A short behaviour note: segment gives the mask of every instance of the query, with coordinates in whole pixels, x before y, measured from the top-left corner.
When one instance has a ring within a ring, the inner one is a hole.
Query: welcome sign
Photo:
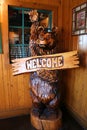
[[[64,61],[63,60],[63,56],[62,55],[58,56],[50,55],[52,56],[48,56],[44,57],[46,56],[40,57],[35,57],[37,58],[33,57],[35,58],[31,57],[33,58],[31,59],[26,60],[25,65],[26,63],[26,68],[27,70],[40,69],[45,69],[43,68],[47,69],[45,68],[51,68],[52,69],[57,68],[63,66]]]
[[[65,69],[70,68],[74,68],[79,67],[79,62],[78,58],[77,51],[72,51],[70,52],[63,53],[48,55],[36,56],[25,58],[18,59],[12,60],[13,64],[12,63],[13,71],[13,75],[15,75],[28,72],[33,72],[41,69],[50,70]]]

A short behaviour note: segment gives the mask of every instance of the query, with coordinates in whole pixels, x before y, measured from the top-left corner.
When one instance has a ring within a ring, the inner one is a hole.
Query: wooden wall
[[[61,5],[60,0],[51,0],[51,3],[50,0],[43,0],[45,1],[37,0],[4,0],[0,0],[0,20],[2,27],[2,40],[3,52],[4,53],[0,54],[0,118],[15,116],[21,114],[29,113],[29,109],[31,108],[32,103],[31,98],[29,92],[29,74],[23,74],[15,76],[12,75],[12,68],[10,63],[9,62],[9,53],[8,36],[8,5],[12,5],[16,6],[25,7],[38,8],[45,9],[49,9],[53,10],[53,15],[55,18],[55,20],[53,20],[53,24],[58,25],[60,29],[61,28],[61,8],[60,9]],[[60,17],[60,19],[57,19],[57,16]]]
[[[85,2],[85,0],[63,0],[62,3],[62,9],[63,7],[62,14],[62,22],[63,28],[62,26],[63,36],[63,42],[62,47],[63,51],[65,51],[78,50],[80,58],[80,67],[77,69],[67,70],[63,71],[63,86],[65,95],[64,98],[65,103],[67,107],[76,117],[83,125],[87,127],[87,35],[77,36],[72,36],[71,32],[72,26],[72,8],[76,6],[80,5],[80,4]]]
[[[83,55],[86,50],[83,49],[87,47],[87,44],[85,44],[85,36],[72,36],[71,34],[72,20],[72,8],[86,1],[84,0],[50,0],[43,0],[45,1],[37,0],[1,0],[2,2],[0,5],[0,21],[2,25],[2,40],[3,52],[0,56],[0,118],[22,114],[27,113],[29,113],[29,109],[30,109],[32,104],[31,102],[31,98],[29,94],[29,74],[24,74],[16,76],[12,76],[12,69],[10,64],[9,63],[9,58],[8,39],[8,4],[12,5],[24,7],[30,7],[37,8],[50,9],[54,10],[54,18],[53,23],[59,27],[60,35],[61,33],[61,28],[62,30],[62,38],[60,41],[60,51],[69,51],[78,49],[79,55],[80,53],[83,60],[84,65],[85,64],[84,62],[85,60]],[[63,81],[64,99],[63,99],[69,110],[80,120],[82,124],[87,125],[87,102],[86,104],[87,96],[87,70],[86,66],[80,66],[78,69],[66,70],[63,71]]]

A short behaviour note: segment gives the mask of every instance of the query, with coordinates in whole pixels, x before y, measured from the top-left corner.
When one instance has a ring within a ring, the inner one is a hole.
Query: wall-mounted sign
[[[72,14],[72,35],[76,35],[85,34],[87,33],[87,3],[84,3],[80,5],[74,8],[73,7]]]
[[[26,58],[16,59],[12,61],[14,63],[12,64],[13,70],[13,75],[15,75],[28,72],[33,72],[41,69],[50,70],[65,69],[70,68],[74,68],[79,67],[78,63],[79,64],[78,58],[77,51],[72,51],[70,52],[62,53],[49,55],[37,56],[30,57]]]

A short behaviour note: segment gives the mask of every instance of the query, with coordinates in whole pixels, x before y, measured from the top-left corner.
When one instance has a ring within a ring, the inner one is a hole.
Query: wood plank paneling
[[[86,60],[87,56],[87,41],[86,39],[87,35],[79,36],[73,36],[71,35],[72,21],[72,8],[77,6],[85,2],[85,0],[64,0],[62,1],[63,7],[63,11],[62,9],[63,14],[63,18],[61,19],[65,19],[62,21],[63,29],[63,50],[66,51],[75,50],[77,49],[84,63],[84,67],[81,63],[80,66],[78,69],[67,70],[63,72],[63,77],[64,87],[65,85],[64,90],[66,91],[65,98],[65,102],[69,109],[70,110],[72,111],[81,122],[83,125],[87,127],[87,68],[86,64],[87,64],[84,60]],[[83,55],[84,53],[85,52],[85,55]],[[84,50],[85,47],[85,51]]]
[[[8,32],[8,5],[11,5],[21,7],[26,7],[40,9],[44,9],[53,10],[53,25],[59,26],[59,30],[60,29],[62,25],[61,14],[61,0],[52,0],[50,3],[50,0],[43,0],[45,1],[37,0],[2,0],[2,3],[0,3],[0,12],[1,19],[0,19],[2,27],[2,38],[3,50],[3,54],[0,54],[0,90],[0,118],[17,115],[26,113],[26,109],[28,113],[31,107],[32,103],[31,98],[29,92],[29,85],[30,87],[29,78],[29,74],[25,74],[14,76],[12,74],[12,68],[10,63],[9,62],[9,57]],[[59,20],[57,16],[61,17],[59,18]]]
[[[0,108],[2,108],[2,110],[5,110],[5,102],[4,104],[5,100],[5,96],[4,89],[3,76],[3,68],[1,60],[2,62],[2,55],[0,55]]]
[[[29,80],[29,74],[24,74],[17,76],[12,76],[12,71],[11,66],[9,63],[9,58],[8,39],[8,4],[12,5],[24,7],[39,8],[37,7],[44,9],[52,9],[57,13],[53,13],[54,15],[54,19],[53,21],[54,25],[58,25],[60,34],[59,35],[60,46],[59,44],[60,50],[59,49],[60,53],[62,49],[64,51],[69,51],[78,49],[79,53],[83,54],[84,50],[84,49],[87,45],[85,42],[85,38],[84,36],[81,38],[77,36],[73,36],[71,35],[72,23],[72,8],[86,1],[84,0],[50,0],[43,0],[45,1],[37,0],[10,0],[4,0],[2,5],[0,5],[1,16],[2,16],[1,22],[2,26],[2,34],[3,50],[3,54],[0,54],[0,74],[1,72],[0,79],[0,117],[3,117],[16,115],[24,113],[26,113],[26,109],[30,108],[32,104],[30,95],[29,94],[29,85],[30,87]],[[80,117],[80,118],[83,123],[83,124],[87,124],[87,102],[86,104],[87,96],[87,89],[86,85],[87,81],[87,68],[86,68],[82,66],[81,65],[79,69],[75,69],[63,71],[63,79],[64,93],[66,90],[65,98],[65,102],[70,110],[77,116],[75,117]],[[61,26],[62,28],[62,34],[61,31]],[[59,17],[57,19],[56,15],[57,16]],[[82,40],[82,41],[79,40],[83,39]]]

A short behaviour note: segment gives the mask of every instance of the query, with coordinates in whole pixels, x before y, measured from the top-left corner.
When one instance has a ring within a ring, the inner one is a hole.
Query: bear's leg
[[[58,109],[59,101],[59,97],[58,96],[54,96],[56,97],[47,104],[46,114],[47,118],[51,118],[52,119],[57,118],[58,114]]]
[[[44,106],[45,105],[40,102],[42,101],[39,101],[37,97],[31,92],[32,94],[32,102],[33,104],[32,109],[32,113],[36,116],[40,116],[43,112]]]

